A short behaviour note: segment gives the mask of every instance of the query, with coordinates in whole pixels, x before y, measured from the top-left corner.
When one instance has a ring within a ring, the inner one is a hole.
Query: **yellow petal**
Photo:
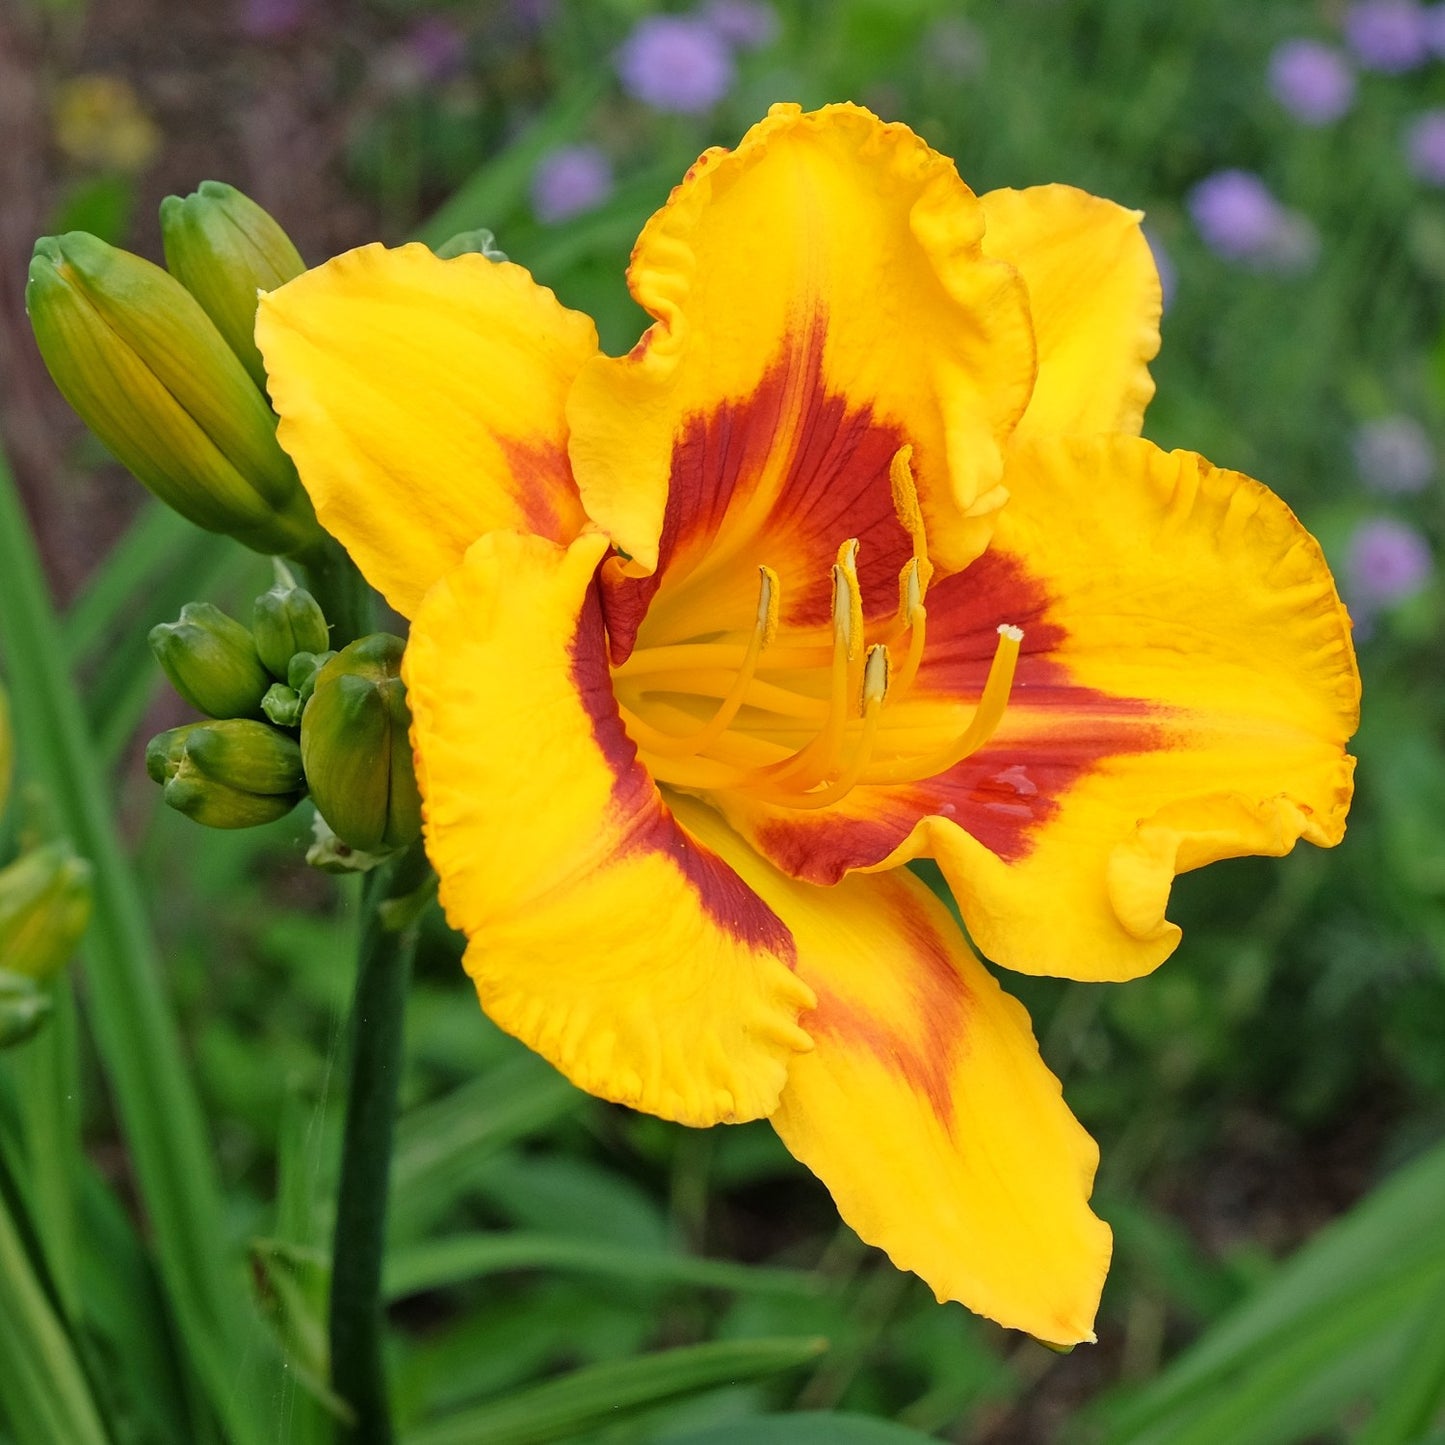
[[[841,541],[876,529],[887,536],[863,548],[878,557],[893,547],[891,580],[908,556],[908,536],[895,520],[888,467],[899,447],[911,444],[918,492],[935,560],[954,567],[979,553],[999,502],[1000,444],[1023,411],[1033,379],[1033,347],[1023,289],[1012,269],[982,255],[983,211],[952,165],[902,125],[885,125],[865,110],[843,104],[805,115],[795,106],[778,106],[731,151],[707,151],[642,232],[628,276],[634,297],[657,321],[625,358],[598,357],[582,368],[568,405],[573,463],[588,513],[630,558],[633,577],[661,568],[699,594],[754,594],[758,563],[781,572],[786,617],[798,583],[816,589],[826,618],[829,567]],[[802,553],[794,579],[787,554]]]
[[[589,318],[564,308],[520,267],[469,253],[443,262],[419,244],[391,250],[375,244],[344,254],[261,298],[256,338],[266,361],[282,444],[291,454],[322,521],[396,610],[410,616],[431,584],[460,561],[470,542],[493,528],[519,528],[566,543],[584,520],[566,456],[565,397],[579,366],[596,351],[596,332]]]
[[[679,829],[624,734],[611,693],[593,575],[607,542],[585,533],[567,549],[540,537],[498,531],[485,535],[430,593],[415,618],[405,663],[428,854],[437,870],[446,917],[470,939],[465,960],[489,1016],[553,1062],[578,1086],[609,1099],[693,1125],[755,1118],[772,1112],[792,1055],[810,1044],[795,1020],[814,998],[792,971],[795,949],[788,929],[731,868]]]
[[[925,820],[888,861],[932,853],[952,883],[972,938],[986,956],[1015,969],[1091,979],[1126,979],[1149,971],[1175,949],[1180,930],[1164,916],[1174,874],[1229,856],[1285,854],[1299,838],[1327,847],[1342,838],[1354,764],[1343,748],[1358,723],[1359,684],[1347,618],[1318,545],[1277,497],[1256,482],[1185,452],[1165,453],[1135,437],[1039,441],[1015,448],[1006,479],[1012,497],[991,549],[1001,565],[1036,578],[1049,600],[1034,628],[1047,642],[1035,698],[1018,696],[1019,713],[1000,753],[1020,822],[1004,846],[970,821],[1006,795],[981,777],[948,819]],[[1005,590],[988,604],[1001,613],[1009,606]]]
[[[751,856],[697,805],[679,802],[679,814],[691,831],[725,855],[789,925],[798,945],[798,972],[817,992],[817,1007],[802,1019],[816,1042],[813,1052],[795,1059],[773,1124],[790,1150],[827,1184],[844,1219],[866,1240],[886,1250],[897,1266],[917,1272],[942,1300],[956,1300],[1001,1323],[1061,1346],[1088,1340],[1110,1254],[1110,1231],[1088,1208],[1098,1149],[1065,1107],[1058,1082],[1040,1059],[1023,1006],[1003,993],[969,950],[951,917],[919,880],[904,870],[872,877],[857,875],[826,891],[787,880]]]
[[[1155,260],[1138,224],[1143,215],[1065,185],[1045,185],[1024,190],[998,189],[980,198],[986,216],[985,253],[1016,266],[1027,287],[1038,350],[1038,380],[1018,432],[1019,436],[1116,431],[1138,434],[1154,385],[1146,364],[1158,353],[1162,294]]]

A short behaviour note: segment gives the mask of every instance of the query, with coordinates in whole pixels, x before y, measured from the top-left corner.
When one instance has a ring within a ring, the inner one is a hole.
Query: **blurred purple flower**
[[[1344,56],[1333,47],[1313,39],[1297,38],[1282,42],[1272,53],[1269,64],[1269,80],[1271,91],[1282,106],[1296,119],[1307,125],[1320,126],[1336,121],[1349,110],[1355,94],[1355,76]]]
[[[923,35],[922,50],[925,63],[935,66],[945,74],[960,78],[977,76],[985,69],[987,52],[984,38],[973,25],[959,17],[945,16],[931,24]]]
[[[1433,572],[1433,560],[1429,544],[1420,532],[1407,524],[1391,518],[1378,517],[1359,524],[1350,540],[1346,564],[1347,591],[1351,602],[1367,614],[1373,609],[1391,606],[1419,592],[1429,581]]]
[[[1427,46],[1436,55],[1445,55],[1445,3],[1440,3],[1426,8],[1423,15],[1423,28]]]
[[[700,10],[700,18],[728,43],[740,49],[761,49],[772,43],[779,33],[778,16],[773,6],[758,0],[709,0]]]
[[[1157,236],[1146,227],[1143,232],[1150,249],[1159,277],[1162,296],[1162,310],[1167,313],[1173,301],[1177,288],[1177,270],[1170,256]]]
[[[279,38],[293,32],[301,25],[308,7],[307,0],[241,0],[240,29],[250,38],[264,40]]]
[[[1236,168],[1213,173],[1195,185],[1187,198],[1188,209],[1201,236],[1211,249],[1226,259],[1267,270],[1298,271],[1310,266],[1318,252],[1318,236],[1309,220],[1280,204],[1259,176]]]
[[[541,31],[555,16],[555,0],[511,0],[511,10],[513,18],[522,29],[529,31]]]
[[[543,156],[534,173],[531,186],[532,208],[538,219],[547,224],[553,224],[594,209],[610,195],[613,185],[611,165],[606,155],[597,147],[583,144],[558,148]]]
[[[466,58],[467,46],[466,36],[453,24],[438,15],[429,15],[422,18],[412,29],[406,39],[406,48],[423,79],[433,83],[447,79],[462,69]]]
[[[1437,461],[1436,452],[1424,427],[1411,416],[1396,414],[1365,422],[1356,428],[1351,444],[1357,469],[1366,486],[1375,491],[1392,494],[1416,493],[1424,489],[1435,473]]]
[[[1346,11],[1344,22],[1345,38],[1360,64],[1367,69],[1392,74],[1412,70],[1428,59],[1429,45],[1425,12],[1415,0],[1361,0]]]
[[[735,77],[731,49],[719,32],[700,19],[673,15],[648,15],[638,22],[617,53],[616,68],[623,87],[632,97],[663,112],[701,113],[710,109],[729,91]]]
[[[1421,113],[1409,126],[1405,135],[1405,152],[1410,169],[1419,180],[1435,186],[1445,186],[1445,109],[1435,108]]]

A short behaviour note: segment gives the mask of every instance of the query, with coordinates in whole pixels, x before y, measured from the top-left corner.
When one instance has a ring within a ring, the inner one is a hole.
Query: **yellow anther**
[[[888,649],[885,645],[876,644],[868,648],[864,671],[860,713],[865,714],[870,703],[875,701],[881,704],[886,698],[889,689],[890,661]]]
[[[765,799],[803,810],[815,810],[830,806],[843,798],[862,780],[875,750],[883,706],[888,688],[889,662],[887,648],[879,643],[868,649],[864,673],[863,696],[863,727],[851,755],[832,779],[816,791],[764,794]]]
[[[905,445],[896,452],[890,462],[890,482],[895,512],[900,523],[912,540],[914,555],[920,564],[921,580],[924,589],[931,578],[932,570],[928,555],[923,517],[911,464],[913,451],[911,445]]]

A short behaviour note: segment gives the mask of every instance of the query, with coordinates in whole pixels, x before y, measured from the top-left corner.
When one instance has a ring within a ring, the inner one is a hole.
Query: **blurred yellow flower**
[[[141,171],[156,151],[160,138],[159,130],[145,112],[133,87],[118,77],[94,74],[79,76],[58,84],[54,101],[55,142],[70,159],[86,167],[131,173]]]

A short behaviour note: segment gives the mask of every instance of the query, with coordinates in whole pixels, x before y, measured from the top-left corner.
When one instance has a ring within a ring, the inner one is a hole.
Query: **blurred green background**
[[[243,613],[269,579],[260,561],[161,512],[80,432],[35,356],[19,297],[33,237],[79,226],[159,260],[156,202],[209,176],[233,182],[274,212],[313,263],[363,240],[446,237],[479,225],[624,350],[642,325],[622,280],[632,238],[702,146],[733,143],[773,100],[857,100],[920,131],[977,190],[1063,180],[1146,211],[1169,299],[1147,435],[1261,477],[1322,539],[1355,615],[1366,696],[1357,803],[1341,849],[1213,866],[1175,888],[1184,946],[1154,977],[1119,987],[1012,978],[1072,1106],[1103,1148],[1096,1204],[1118,1236],[1096,1344],[1062,1357],[945,1305],[840,1229],[829,1198],[761,1125],[695,1134],[585,1098],[485,1022],[458,967],[459,943],[433,919],[416,970],[393,1198],[390,1339],[402,1433],[416,1442],[572,1438],[508,1433],[484,1405],[569,1367],[615,1363],[650,1349],[735,1340],[828,1341],[587,1430],[599,1442],[887,1441],[866,1415],[956,1442],[1421,1442],[1436,1437],[1445,1387],[1445,701],[1435,548],[1441,540],[1445,166],[1445,5],[1129,0],[803,0],[665,7],[637,1],[236,0],[189,8],[157,0],[9,0],[0,17],[0,412],[4,443],[63,615],[48,658],[79,678],[89,762],[101,771],[139,881],[142,934],[93,942],[57,1025],[78,1060],[79,1092],[64,1102],[84,1181],[73,1264],[80,1356],[117,1442],[209,1438],[181,1380],[177,1331],[154,1279],[155,1202],[138,1197],[126,1109],[117,1110],[115,990],[96,987],[107,949],[153,948],[201,1108],[228,1236],[250,1248],[253,1284],[292,1360],[285,1382],[262,1391],[263,1438],[320,1440],[317,1274],[327,1246],[355,894],[296,867],[305,821],[237,835],[205,834],[161,808],[140,764],[145,736],[183,720],[144,647],[145,631],[195,596]],[[32,1086],[51,1040],[0,1055],[0,1146],[32,1213],[50,1197]],[[19,665],[7,592],[7,683],[16,696],[37,684]],[[769,1427],[757,1417],[776,1410],[843,1411],[843,1417]],[[72,828],[62,786],[30,811]],[[44,783],[33,739],[20,773]],[[663,10],[693,30],[657,31]]]

